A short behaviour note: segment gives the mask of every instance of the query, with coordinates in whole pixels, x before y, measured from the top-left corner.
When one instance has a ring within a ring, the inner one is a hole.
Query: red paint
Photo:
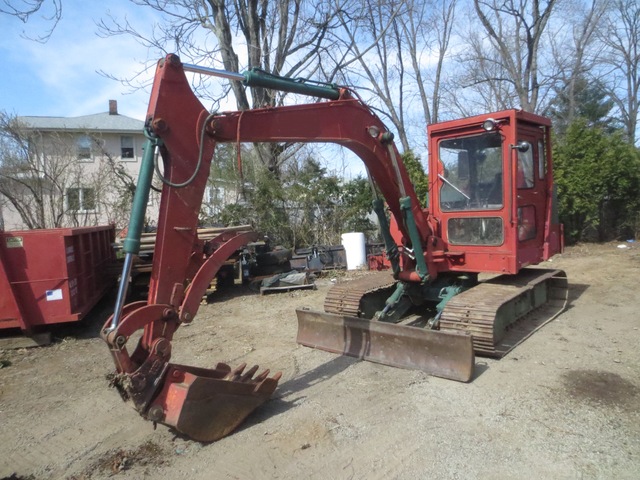
[[[387,132],[386,126],[369,108],[347,90],[342,90],[338,100],[210,115],[191,90],[178,57],[170,55],[158,64],[147,115],[147,122],[164,143],[161,149],[165,174],[172,182],[180,183],[192,176],[197,165],[202,140],[202,162],[191,183],[183,188],[164,186],[161,199],[157,238],[147,309],[156,304],[173,311],[176,317],[168,320],[129,309],[118,330],[130,332],[129,322],[145,331],[138,355],[144,359],[150,345],[158,338],[170,339],[180,322],[192,319],[206,284],[234,248],[238,248],[248,239],[235,237],[222,249],[223,241],[215,242],[208,248],[214,255],[206,255],[196,233],[199,211],[216,143],[233,142],[317,142],[334,143],[350,149],[361,158],[386,201],[391,215],[391,228],[402,255],[402,279],[419,282],[406,228],[401,220],[399,201],[403,195],[411,197],[413,214],[431,279],[444,272],[496,272],[517,273],[522,266],[545,260],[562,249],[561,227],[551,222],[552,166],[550,156],[550,122],[545,118],[521,111],[511,110],[431,125],[428,129],[429,139],[430,209],[421,208],[395,145],[384,143],[382,133],[372,136],[372,127],[379,132]],[[486,134],[481,125],[489,117],[498,122],[496,134],[501,139],[502,189],[501,208],[489,211],[445,211],[440,208],[440,181],[437,175],[445,173],[438,155],[439,142],[461,137]],[[466,245],[450,241],[452,220],[476,219],[487,215],[502,222],[502,242],[498,245]],[[527,140],[533,148],[536,175],[533,188],[516,189],[518,174],[516,144],[521,140]],[[534,222],[536,235],[529,240],[519,241],[518,210],[521,206],[534,206],[535,218],[527,217],[527,230]],[[547,165],[539,170],[539,163],[544,155]],[[398,170],[394,168],[393,156],[398,160]],[[538,170],[547,172],[538,178]],[[118,357],[125,353],[116,348]],[[113,340],[117,331],[108,336]]]

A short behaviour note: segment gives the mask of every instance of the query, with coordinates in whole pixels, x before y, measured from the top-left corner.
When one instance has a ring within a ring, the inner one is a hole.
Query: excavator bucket
[[[251,412],[268,400],[275,389],[282,374],[280,372],[269,378],[269,369],[253,378],[259,367],[253,367],[245,372],[246,363],[232,370],[227,364],[219,363],[214,370],[173,364],[168,364],[164,384],[159,394],[151,404],[146,415],[148,419],[174,428],[183,434],[198,441],[208,442],[217,440],[229,434],[240,425]]]
[[[471,381],[475,362],[471,334],[447,333],[404,325],[392,324],[360,318],[310,310],[303,308],[296,310],[298,321],[298,329],[297,342],[306,346],[396,367],[421,370],[431,375],[464,382]]]

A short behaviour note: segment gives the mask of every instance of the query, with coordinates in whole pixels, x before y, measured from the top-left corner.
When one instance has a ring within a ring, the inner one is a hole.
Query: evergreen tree
[[[588,240],[604,241],[619,237],[628,238],[636,231],[637,212],[640,205],[640,152],[627,142],[621,131],[610,133],[604,128],[590,126],[588,121],[583,118],[579,118],[569,124],[564,135],[558,138],[554,148],[555,180],[558,190],[560,219],[565,226],[565,235],[568,242]]]
[[[619,126],[619,122],[610,116],[614,103],[608,94],[603,84],[599,81],[588,81],[585,77],[580,77],[574,83],[572,88],[568,84],[559,92],[551,104],[549,113],[554,123],[554,129],[558,135],[562,136],[573,121],[578,118],[583,118],[589,126],[603,128],[610,133]]]
[[[428,177],[424,170],[419,157],[415,155],[411,150],[402,154],[402,161],[405,166],[418,198],[422,207],[426,206],[428,190]]]
[[[345,231],[363,232],[370,240],[377,236],[377,227],[371,220],[370,215],[372,211],[372,203],[373,197],[368,179],[359,176],[342,185],[342,189],[341,202],[344,209],[345,219]]]

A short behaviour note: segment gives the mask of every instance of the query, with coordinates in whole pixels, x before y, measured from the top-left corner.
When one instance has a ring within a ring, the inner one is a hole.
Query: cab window
[[[519,142],[519,145],[524,144],[528,145],[527,151],[518,150],[517,182],[517,188],[532,188],[534,185],[534,166],[533,147],[527,142]]]
[[[500,136],[494,133],[444,140],[439,143],[439,156],[443,172],[439,177],[440,207],[442,211],[483,210],[493,210],[502,208],[503,202],[502,140]]]

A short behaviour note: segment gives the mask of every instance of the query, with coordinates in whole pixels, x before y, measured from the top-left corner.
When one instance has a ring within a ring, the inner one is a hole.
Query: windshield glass
[[[440,206],[443,211],[470,210],[489,210],[501,208],[503,204],[502,157],[502,143],[500,135],[492,132],[480,135],[444,140],[439,143],[439,158],[443,166],[443,174],[440,178]]]

